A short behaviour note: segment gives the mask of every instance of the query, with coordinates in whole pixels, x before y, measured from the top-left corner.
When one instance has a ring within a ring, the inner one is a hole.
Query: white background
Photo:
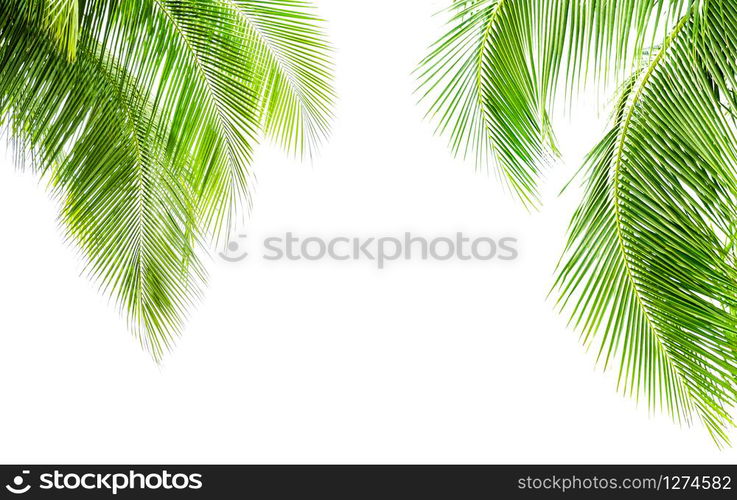
[[[493,175],[475,171],[472,164],[450,158],[445,139],[436,137],[416,101],[413,68],[442,29],[444,16],[432,17],[446,2],[425,0],[357,2],[319,0],[337,51],[339,105],[333,137],[310,166],[287,158],[268,144],[259,149],[254,209],[245,226],[254,248],[260,237],[291,231],[304,235],[342,236],[402,235],[406,231],[435,238],[465,231],[470,235],[520,238],[521,259],[514,263],[397,263],[380,272],[369,263],[269,263],[256,259],[229,265],[213,255],[206,301],[195,311],[176,350],[158,367],[139,349],[114,309],[81,274],[82,264],[62,239],[53,203],[37,180],[14,169],[10,155],[0,150],[0,395],[0,462],[211,463],[507,463],[732,462],[737,450],[718,451],[702,428],[683,429],[616,393],[614,374],[602,374],[546,297],[578,193],[557,194],[604,129],[606,100],[585,99],[557,126],[565,161],[547,176],[544,211],[529,214],[501,188]]]

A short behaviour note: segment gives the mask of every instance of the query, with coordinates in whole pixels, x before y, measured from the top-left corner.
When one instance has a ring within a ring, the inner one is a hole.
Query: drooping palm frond
[[[654,145],[635,143],[635,134],[642,134],[644,123],[636,123],[635,107],[631,113],[626,106],[619,114],[613,129],[591,155],[586,200],[577,212],[572,225],[568,255],[560,270],[559,283],[566,305],[570,306],[576,325],[582,329],[587,344],[599,339],[599,356],[607,366],[619,357],[622,390],[637,396],[644,395],[651,406],[664,406],[680,420],[687,419],[698,406],[717,429],[719,420],[708,414],[714,404],[703,404],[710,394],[694,393],[710,380],[708,367],[695,352],[707,352],[706,343],[726,350],[726,359],[731,360],[728,337],[712,330],[713,325],[702,323],[706,330],[695,334],[686,327],[693,320],[694,306],[698,305],[719,317],[724,312],[699,296],[707,282],[703,281],[712,269],[697,269],[704,274],[697,276],[694,267],[703,265],[702,247],[712,244],[703,254],[717,260],[714,267],[723,273],[722,284],[727,286],[729,274],[724,268],[725,244],[715,237],[694,208],[700,200],[691,200],[692,214],[683,214],[678,200],[665,196],[673,191],[687,192],[676,176],[670,178],[671,185],[665,186],[659,172],[654,172],[638,161],[635,155],[658,155],[671,160],[676,153],[649,149]],[[696,164],[697,157],[684,155],[685,165]],[[643,95],[632,106],[644,106]],[[694,245],[694,238],[709,238]],[[662,295],[667,289],[671,296]],[[693,174],[705,177],[703,172]],[[694,396],[703,396],[696,402]]]
[[[298,1],[148,0],[63,2],[59,0],[0,0],[0,119],[23,155],[30,156],[35,170],[47,177],[62,202],[61,218],[71,239],[78,244],[89,261],[89,272],[116,301],[136,335],[157,360],[169,349],[206,276],[196,254],[209,232],[221,241],[227,236],[241,205],[248,200],[249,170],[253,149],[260,135],[271,135],[298,153],[315,146],[326,134],[332,101],[329,52],[319,22],[307,4]]]
[[[193,248],[193,239],[187,230],[197,227],[193,215],[193,194],[188,182],[188,164],[174,165],[165,154],[162,137],[154,137],[152,109],[144,96],[134,94],[135,86],[127,86],[131,93],[119,93],[118,81],[129,78],[121,68],[105,65],[82,44],[73,65],[67,64],[43,38],[31,36],[20,23],[2,56],[6,64],[0,75],[0,87],[10,89],[12,78],[23,77],[9,97],[14,104],[7,116],[13,135],[30,146],[37,167],[49,175],[53,189],[63,198],[62,219],[69,235],[82,249],[89,261],[89,272],[107,292],[112,292],[138,339],[158,359],[172,342],[172,335],[181,325],[181,319],[205,276]],[[91,100],[96,107],[88,108]]]
[[[734,425],[728,410],[737,403],[737,269],[733,255],[737,206],[737,138],[734,134],[734,121],[722,107],[716,82],[703,64],[709,55],[694,48],[700,16],[696,7],[680,21],[625,92],[612,129],[589,157],[586,198],[573,219],[567,252],[559,270],[558,284],[564,308],[569,309],[587,344],[598,343],[599,358],[607,365],[617,363],[620,369],[620,386],[625,393],[644,397],[652,408],[664,408],[679,421],[688,422],[697,415],[718,443],[728,443],[728,429]]]
[[[737,117],[737,0],[579,0],[540,2],[528,0],[470,0],[453,4],[453,27],[423,64],[423,87],[433,102],[430,113],[439,117],[439,130],[450,133],[453,150],[474,152],[483,164],[494,159],[527,204],[536,202],[536,180],[553,147],[549,118],[557,95],[569,98],[588,82],[621,88],[611,128],[590,154],[582,170],[586,175],[584,200],[573,217],[567,247],[557,272],[556,288],[560,308],[568,312],[587,346],[595,347],[601,364],[619,368],[619,387],[625,393],[646,402],[650,408],[664,410],[680,422],[702,421],[718,445],[728,444],[733,421],[729,411],[737,404],[737,245],[737,144],[735,121]]]
[[[575,88],[590,77],[599,81],[611,76],[625,77],[626,70],[635,66],[644,45],[684,8],[685,0],[555,0],[543,1],[521,0],[456,0],[450,8],[450,29],[432,48],[431,53],[420,63],[421,98],[430,102],[428,115],[437,120],[439,133],[448,134],[453,154],[474,157],[477,164],[484,167],[496,165],[513,190],[527,206],[536,207],[539,203],[537,183],[544,167],[556,152],[551,116],[558,90]]]

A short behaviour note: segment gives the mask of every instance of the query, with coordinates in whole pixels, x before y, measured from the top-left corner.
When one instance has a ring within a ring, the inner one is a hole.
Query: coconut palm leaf
[[[728,443],[728,429],[734,425],[728,410],[737,402],[737,272],[733,253],[737,207],[737,145],[733,117],[723,108],[730,91],[724,82],[737,51],[725,58],[712,49],[717,40],[705,13],[694,5],[641,70],[623,96],[612,131],[590,155],[586,198],[573,219],[567,251],[559,271],[558,283],[563,307],[569,309],[587,344],[598,342],[598,352],[605,365],[616,362],[620,368],[620,386],[624,392],[646,398],[650,407],[667,409],[678,421],[689,422],[694,415],[701,420],[718,444]],[[705,3],[706,9],[735,6],[726,1]]]
[[[542,2],[527,0],[457,0],[450,7],[450,27],[447,33],[432,46],[430,54],[421,62],[419,71],[421,99],[430,103],[428,114],[438,122],[437,131],[448,135],[452,152],[463,157],[473,156],[478,166],[496,165],[512,189],[528,207],[539,206],[538,182],[544,168],[557,153],[551,121],[557,90],[571,91],[585,83],[589,77],[602,81],[612,75],[625,78],[628,70],[635,66],[650,35],[655,36],[670,19],[684,9],[685,0],[551,0]]]
[[[493,156],[525,202],[536,202],[535,182],[551,150],[549,116],[555,95],[571,98],[577,88],[591,82],[620,88],[610,130],[589,155],[582,171],[585,176],[585,197],[573,218],[555,286],[559,307],[570,315],[586,346],[595,348],[600,364],[618,367],[620,390],[686,424],[699,419],[719,445],[727,444],[734,423],[729,411],[737,402],[737,276],[735,253],[737,222],[737,138],[735,134],[737,66],[737,6],[736,0],[650,1],[577,0],[545,2],[502,0],[455,2],[453,27],[425,62],[424,84],[436,98],[430,112],[440,115],[440,130],[450,130],[453,149],[465,148]]]
[[[320,23],[307,4],[297,1],[134,0],[120,1],[0,0],[0,121],[15,143],[19,165],[28,159],[33,170],[46,178],[61,202],[61,219],[71,240],[77,244],[88,261],[89,273],[116,302],[141,343],[158,361],[171,346],[205,281],[205,272],[196,254],[211,234],[219,241],[226,238],[241,207],[248,202],[249,170],[254,146],[264,134],[275,138],[293,152],[309,152],[326,136],[333,98],[329,54]]]

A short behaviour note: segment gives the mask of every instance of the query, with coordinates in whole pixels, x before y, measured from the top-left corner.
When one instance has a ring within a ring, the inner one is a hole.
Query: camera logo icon
[[[15,476],[13,480],[12,485],[6,485],[6,489],[10,492],[17,495],[26,494],[31,488],[30,484],[24,486],[25,480],[24,476],[30,475],[30,470],[24,470],[21,475]]]
[[[248,252],[243,249],[243,243],[247,238],[247,234],[242,234],[238,236],[238,240],[233,240],[228,243],[227,248],[227,252],[222,252],[219,254],[222,259],[230,263],[236,263],[242,261],[248,257]]]

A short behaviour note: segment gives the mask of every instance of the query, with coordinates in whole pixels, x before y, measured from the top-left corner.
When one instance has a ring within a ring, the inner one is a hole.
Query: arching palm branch
[[[431,114],[439,117],[440,129],[449,133],[454,152],[474,152],[483,166],[494,159],[520,197],[529,204],[537,204],[536,182],[544,165],[556,152],[549,118],[555,95],[569,95],[588,81],[617,82],[620,89],[610,129],[590,154],[584,167],[586,194],[572,221],[569,241],[555,281],[561,308],[569,312],[586,345],[596,345],[600,362],[618,366],[620,390],[671,414],[679,423],[700,419],[719,445],[727,443],[733,421],[729,413],[737,401],[737,268],[735,258],[737,227],[737,95],[737,0],[550,0],[478,0],[454,3],[452,28],[422,65],[424,94],[432,100]]]
[[[49,180],[62,205],[61,217],[70,238],[79,245],[88,261],[90,275],[115,299],[135,334],[157,360],[170,347],[206,277],[197,255],[197,247],[210,239],[225,241],[239,211],[248,202],[249,172],[253,148],[262,135],[273,139],[293,153],[309,155],[327,134],[333,98],[330,53],[320,21],[306,2],[293,0],[0,0],[0,121],[14,142],[18,160]]]

